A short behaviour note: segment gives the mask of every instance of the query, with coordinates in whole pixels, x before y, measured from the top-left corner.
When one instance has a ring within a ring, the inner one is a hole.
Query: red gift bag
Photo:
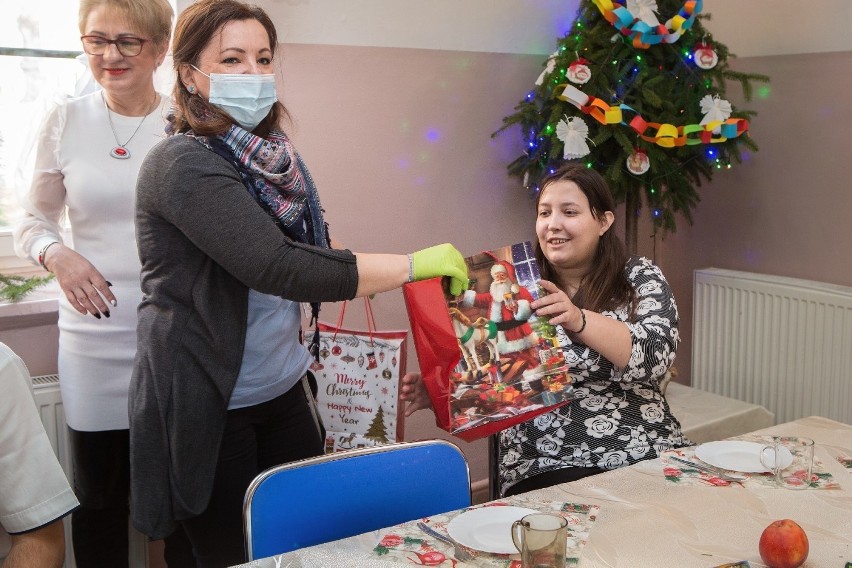
[[[482,438],[562,406],[573,398],[573,385],[560,346],[565,341],[564,330],[536,318],[533,313],[524,321],[503,321],[501,314],[506,305],[519,314],[517,303],[527,306],[538,296],[538,271],[532,259],[532,247],[528,242],[466,258],[473,288],[457,299],[448,298],[440,278],[405,284],[403,292],[423,381],[432,402],[438,426],[467,441]],[[512,266],[512,292],[498,295],[486,293],[492,280],[489,275],[507,271],[493,265],[525,261],[516,272]],[[473,302],[483,303],[490,302],[477,310]],[[523,350],[516,344],[523,340]]]
[[[317,404],[319,414],[326,429],[325,453],[402,441],[404,434],[404,419],[400,416],[399,381],[405,373],[407,331],[377,331],[369,300],[365,297],[365,306],[367,313],[367,330],[344,329],[342,325],[346,302],[341,307],[337,325],[318,322],[319,337],[319,361],[312,364],[311,369],[318,383]]]

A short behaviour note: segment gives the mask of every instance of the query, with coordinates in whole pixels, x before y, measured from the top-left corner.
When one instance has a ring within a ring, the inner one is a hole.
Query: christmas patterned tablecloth
[[[373,550],[374,554],[384,559],[396,561],[409,565],[413,564],[422,566],[496,568],[520,568],[519,555],[495,554],[468,549],[474,558],[466,562],[461,562],[453,557],[453,547],[421,531],[417,525],[418,521],[412,521],[380,531],[379,541]],[[559,514],[568,520],[568,532],[566,552],[566,561],[569,566],[577,565],[582,548],[586,543],[599,510],[597,505],[553,501],[531,500],[522,495],[513,497],[510,501],[493,501],[481,507],[513,506],[534,509],[539,511]],[[420,520],[440,532],[447,535],[447,526],[453,518],[463,513],[480,507],[471,507],[445,514],[428,517]]]
[[[714,474],[695,468],[672,459],[676,457],[699,464],[704,464],[695,454],[696,447],[689,447],[665,451],[661,457],[663,473],[667,480],[679,484],[687,484],[706,485],[722,487],[735,486],[758,486],[777,487],[773,474],[768,472],[760,473],[751,473],[728,470],[722,470],[743,481],[727,481]],[[840,485],[833,475],[827,471],[825,465],[819,457],[814,455],[812,473],[808,488],[815,489],[839,489]],[[731,440],[742,440],[767,444],[768,440],[764,437],[756,435],[745,435]],[[806,472],[801,471],[802,478],[806,477]],[[838,457],[839,462],[843,463],[842,458]],[[852,467],[852,464],[846,466]]]

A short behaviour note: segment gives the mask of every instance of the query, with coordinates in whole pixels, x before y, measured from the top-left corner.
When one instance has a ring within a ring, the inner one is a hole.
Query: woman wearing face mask
[[[50,112],[39,136],[33,180],[21,204],[27,213],[15,231],[16,251],[55,274],[60,287],[58,372],[74,470],[73,486],[82,506],[72,514],[73,545],[77,567],[128,566],[129,451],[127,397],[136,345],[136,308],[141,298],[133,216],[137,173],[148,150],[165,137],[164,128],[169,99],[155,92],[154,72],[163,61],[168,48],[173,12],[167,0],[80,0],[79,28],[88,66],[100,89],[94,93],[66,101]],[[182,557],[171,538],[166,547],[167,561],[179,567]],[[64,242],[62,227],[66,213],[70,225],[73,244]]]
[[[139,310],[139,347],[130,395],[133,520],[138,529],[155,538],[169,533],[178,522],[190,537],[199,566],[224,566],[243,562],[242,501],[249,483],[259,472],[277,464],[323,453],[323,438],[305,382],[311,356],[299,341],[300,313],[297,302],[311,302],[316,316],[317,302],[342,300],[392,289],[409,280],[447,275],[457,293],[466,285],[467,273],[461,254],[448,244],[405,255],[363,254],[331,249],[319,199],[310,174],[281,127],[286,112],[275,96],[273,57],[278,46],[274,26],[263,10],[232,0],[202,0],[189,6],[178,18],[172,49],[178,80],[173,95],[172,135],[152,150],[140,171],[136,216],[144,298]]]

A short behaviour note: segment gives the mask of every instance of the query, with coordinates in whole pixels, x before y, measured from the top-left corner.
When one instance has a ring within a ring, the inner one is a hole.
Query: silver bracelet
[[[414,265],[413,256],[412,254],[408,254],[409,269],[408,276],[408,282],[413,282],[414,280]]]
[[[58,241],[53,241],[44,246],[40,251],[38,255],[38,262],[44,270],[49,271],[45,264],[45,260],[46,254],[48,249],[55,244],[58,244]]]

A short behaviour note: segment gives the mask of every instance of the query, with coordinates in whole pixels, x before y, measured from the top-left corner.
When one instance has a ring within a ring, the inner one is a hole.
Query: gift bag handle
[[[369,297],[365,296],[364,298],[366,315],[367,315],[367,324],[370,340],[370,344],[373,345],[373,335],[376,330],[376,326]],[[345,311],[348,301],[343,301],[334,334],[332,340],[336,340],[336,337],[342,326]]]

